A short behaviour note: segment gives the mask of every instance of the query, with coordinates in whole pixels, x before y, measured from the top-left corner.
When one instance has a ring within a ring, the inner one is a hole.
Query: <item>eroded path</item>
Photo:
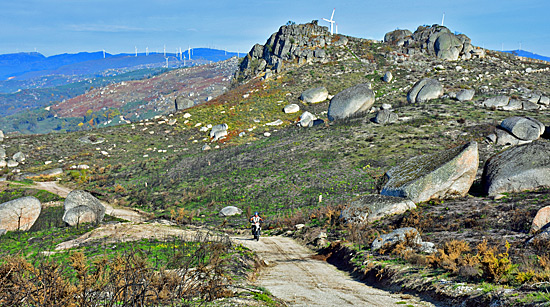
[[[400,295],[373,288],[355,280],[348,274],[323,261],[312,259],[312,252],[290,238],[277,236],[275,237],[262,237],[259,242],[254,241],[247,237],[233,237],[234,242],[253,250],[268,263],[268,267],[262,271],[255,283],[267,289],[275,296],[283,300],[290,306],[398,306],[402,304],[416,306],[436,306],[409,295]]]

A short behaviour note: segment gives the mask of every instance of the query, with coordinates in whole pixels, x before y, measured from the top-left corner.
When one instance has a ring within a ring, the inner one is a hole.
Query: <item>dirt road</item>
[[[401,304],[416,306],[436,306],[430,303],[408,295],[395,294],[373,288],[355,280],[348,274],[323,261],[312,259],[312,252],[299,244],[291,238],[277,236],[275,237],[262,237],[259,242],[254,241],[247,237],[238,237],[232,238],[235,242],[253,250],[268,263],[269,267],[263,270],[255,283],[267,289],[275,296],[283,300],[290,306],[397,306]]]

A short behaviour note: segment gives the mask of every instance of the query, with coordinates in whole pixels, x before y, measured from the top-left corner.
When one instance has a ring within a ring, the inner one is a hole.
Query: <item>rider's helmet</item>
[[[258,216],[259,215],[258,212],[254,212],[256,213],[253,215]]]

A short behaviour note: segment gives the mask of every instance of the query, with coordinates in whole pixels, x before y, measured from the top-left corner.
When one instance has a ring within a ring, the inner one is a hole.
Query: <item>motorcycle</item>
[[[252,233],[256,241],[260,241],[259,240],[261,233],[261,227],[259,222],[252,224]]]

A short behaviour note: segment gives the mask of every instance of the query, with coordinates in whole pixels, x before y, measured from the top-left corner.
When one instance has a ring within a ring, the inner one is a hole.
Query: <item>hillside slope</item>
[[[93,191],[100,198],[147,211],[160,217],[173,218],[180,216],[189,223],[231,228],[246,227],[247,221],[243,216],[221,217],[217,214],[227,205],[237,206],[245,212],[261,211],[271,226],[294,234],[318,247],[326,247],[328,239],[352,243],[354,250],[347,253],[359,271],[377,276],[391,273],[368,271],[377,265],[394,264],[419,279],[405,282],[419,288],[446,285],[457,293],[453,305],[463,301],[463,296],[472,296],[479,306],[502,299],[518,301],[538,292],[537,285],[522,287],[526,281],[546,280],[548,270],[538,262],[548,256],[546,245],[527,245],[530,225],[537,210],[550,204],[547,189],[522,193],[507,193],[501,200],[488,197],[481,191],[479,182],[484,164],[492,156],[510,147],[486,140],[504,119],[514,116],[530,117],[549,125],[550,115],[541,98],[550,96],[550,66],[545,63],[531,63],[507,54],[475,48],[461,41],[462,50],[474,51],[468,59],[461,53],[449,52],[458,59],[450,62],[416,40],[404,45],[377,42],[341,35],[331,37],[328,44],[314,38],[329,35],[321,28],[312,38],[279,37],[280,49],[255,46],[241,64],[233,88],[215,99],[174,114],[120,126],[56,135],[36,135],[7,138],[3,143],[9,156],[20,150],[28,154],[27,161],[17,169],[4,169],[4,175],[13,180],[29,172],[36,173],[54,167],[64,168],[64,184]],[[358,196],[376,193],[380,190],[385,172],[405,159],[465,144],[476,140],[479,150],[479,166],[475,184],[466,196],[451,200],[433,200],[418,204],[416,209],[358,227],[345,224],[338,218],[342,209]],[[398,227],[416,227],[425,239],[450,254],[458,239],[469,247],[459,251],[454,268],[443,256],[431,258],[424,254],[374,253],[369,249],[374,239]],[[330,100],[305,104],[299,98],[305,90],[324,86],[332,96],[347,88],[362,83],[370,83],[376,99],[372,109],[342,120],[328,121],[327,114]],[[442,84],[445,95],[424,102],[408,103],[407,92],[422,78],[432,78]],[[487,257],[493,255],[501,266],[514,263],[498,278],[484,274],[491,266],[485,258],[458,274],[458,259],[478,260],[484,243]],[[528,107],[514,110],[482,106],[486,99],[506,95]],[[395,123],[383,125],[373,123],[376,111],[386,103],[399,118]],[[312,127],[299,127],[297,123],[304,110],[322,120]],[[216,141],[210,137],[211,126],[226,123],[228,135]],[[453,97],[462,89],[474,89],[475,95],[471,101],[459,101]],[[291,103],[300,106],[300,112],[286,114],[282,108]],[[503,298],[500,284],[516,288]],[[393,76],[392,82],[384,82],[383,77],[388,70]],[[90,166],[85,172],[71,167],[84,164]],[[300,29],[279,30],[285,36],[286,30],[303,35]],[[279,50],[298,48],[297,55]],[[303,231],[294,231],[297,224],[305,224]],[[428,32],[442,28],[422,28]],[[482,282],[492,282],[492,290]]]

